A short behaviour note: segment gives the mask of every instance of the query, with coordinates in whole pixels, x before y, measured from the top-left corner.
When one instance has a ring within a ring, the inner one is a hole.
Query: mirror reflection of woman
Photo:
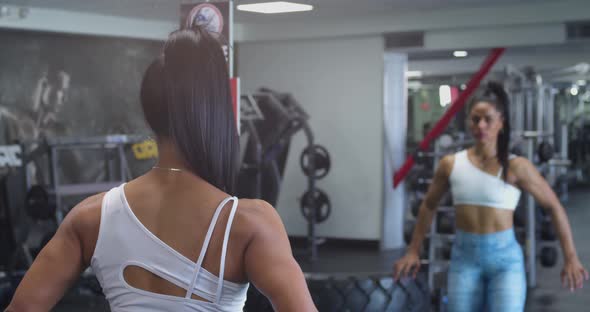
[[[456,230],[448,276],[448,311],[524,311],[527,286],[523,252],[514,235],[513,223],[514,211],[523,190],[531,194],[539,205],[549,213],[556,228],[563,252],[564,264],[561,274],[562,285],[572,291],[582,287],[584,280],[588,280],[588,272],[581,264],[575,248],[569,222],[564,209],[553,190],[528,159],[509,154],[510,125],[508,96],[500,84],[490,82],[474,97],[468,108],[468,127],[476,142],[474,146],[443,158],[438,165],[432,182],[420,208],[411,242],[404,257],[394,264],[394,279],[409,276],[416,276],[420,266],[419,251],[436,211],[440,199],[447,191],[451,191],[456,212]]]

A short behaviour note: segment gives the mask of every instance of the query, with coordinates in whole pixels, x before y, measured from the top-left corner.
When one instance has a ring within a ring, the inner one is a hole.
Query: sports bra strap
[[[227,223],[225,232],[224,237],[221,258],[220,266],[219,277],[216,295],[216,303],[219,304],[221,299],[224,274],[226,259],[227,247],[228,245],[230,232],[238,205],[238,199],[234,197],[234,200]]]
[[[229,197],[224,199],[217,208],[213,216],[212,220],[210,224],[202,247],[200,252],[199,257],[195,265],[195,270],[186,294],[185,298],[189,298],[192,296],[193,290],[201,270],[203,261],[207,251],[213,231],[216,225],[218,219],[221,212],[225,206],[230,200],[234,200],[234,206],[238,199],[234,197]],[[218,298],[215,299],[218,300]]]

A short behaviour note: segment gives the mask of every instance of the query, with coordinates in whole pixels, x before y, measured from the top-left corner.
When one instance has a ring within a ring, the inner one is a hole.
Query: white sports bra
[[[453,205],[472,205],[489,207],[503,209],[514,210],[518,204],[520,198],[521,192],[518,188],[506,182],[501,178],[502,170],[495,176],[485,172],[471,163],[467,156],[467,149],[455,154],[454,163],[450,178],[450,183],[453,201]],[[511,154],[510,159],[517,157]]]
[[[229,197],[222,201],[216,210],[208,230],[198,259],[195,263],[167,245],[145,227],[137,218],[129,206],[124,191],[124,184],[108,192],[103,199],[99,235],[91,262],[91,266],[98,279],[113,312],[121,312],[190,311],[206,312],[221,311],[242,311],[245,303],[249,284],[239,284],[224,280],[225,260],[230,231],[237,207],[238,201],[236,197]],[[185,297],[179,297],[154,293],[132,287],[124,280],[123,271],[127,266],[138,266],[156,275],[177,286],[187,290]],[[220,266],[220,274],[216,276],[203,268],[202,263],[218,218],[222,210],[229,201],[233,202],[225,231]],[[192,293],[209,301],[191,299]]]

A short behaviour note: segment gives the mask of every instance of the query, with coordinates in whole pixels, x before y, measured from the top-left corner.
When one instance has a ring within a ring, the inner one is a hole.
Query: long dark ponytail
[[[507,176],[509,165],[509,154],[510,134],[511,130],[510,123],[509,100],[508,95],[501,84],[497,82],[491,81],[484,85],[482,89],[472,100],[470,107],[470,110],[474,104],[481,102],[491,103],[502,116],[503,122],[503,127],[498,135],[497,142],[497,158],[502,167],[502,176],[505,181],[507,181]]]
[[[218,188],[231,194],[235,193],[235,182],[237,174],[239,142],[231,98],[227,65],[220,43],[203,28],[196,25],[189,29],[183,29],[173,32],[164,46],[163,53],[153,62],[145,73],[141,88],[141,103],[147,122],[158,137],[169,139],[176,147],[185,160],[191,171]]]

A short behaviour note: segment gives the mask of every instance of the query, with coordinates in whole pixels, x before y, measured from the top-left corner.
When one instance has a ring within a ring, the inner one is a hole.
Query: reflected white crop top
[[[506,182],[501,178],[502,170],[495,176],[488,173],[473,165],[467,156],[467,151],[464,150],[455,154],[454,165],[450,177],[450,183],[453,201],[453,205],[472,205],[489,207],[503,209],[514,210],[518,204],[521,192],[518,188]],[[511,154],[510,159],[517,157]]]

